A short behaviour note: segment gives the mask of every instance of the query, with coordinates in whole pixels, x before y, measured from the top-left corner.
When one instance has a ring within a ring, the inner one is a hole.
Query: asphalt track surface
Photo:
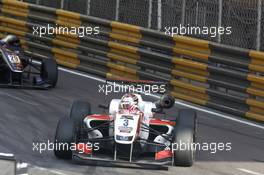
[[[48,91],[30,90],[4,89],[0,89],[0,153],[11,153],[15,154],[16,158],[28,164],[28,174],[49,175],[67,175],[96,174],[100,175],[105,174],[109,175],[114,174],[147,174],[175,174],[216,175],[239,174],[243,175],[249,174],[264,175],[264,129],[259,128],[219,117],[210,115],[202,112],[198,112],[198,142],[214,143],[215,142],[231,143],[232,151],[218,151],[214,154],[209,151],[198,151],[195,164],[191,168],[177,167],[171,167],[167,170],[150,170],[109,167],[78,165],[74,164],[70,161],[56,159],[52,151],[45,151],[41,153],[33,149],[33,143],[40,142],[47,143],[48,140],[53,141],[56,127],[58,120],[63,117],[68,117],[72,102],[77,99],[83,99],[91,102],[92,108],[94,113],[100,113],[101,109],[97,108],[98,104],[104,103],[112,97],[105,98],[104,94],[98,92],[98,85],[103,83],[94,80],[69,73],[60,70],[60,74],[57,88]],[[176,106],[168,112],[172,117],[177,114],[178,106]],[[146,100],[155,100],[151,97],[142,97]],[[119,97],[116,94],[111,96]]]

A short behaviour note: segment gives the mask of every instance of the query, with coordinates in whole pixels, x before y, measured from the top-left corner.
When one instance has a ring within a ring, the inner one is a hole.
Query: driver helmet
[[[11,46],[20,47],[20,41],[18,37],[14,35],[8,35],[3,39],[2,40],[2,41]]]
[[[120,109],[126,109],[128,110],[132,108],[138,108],[138,101],[139,103],[138,97],[134,94],[126,94],[122,96],[120,103]]]

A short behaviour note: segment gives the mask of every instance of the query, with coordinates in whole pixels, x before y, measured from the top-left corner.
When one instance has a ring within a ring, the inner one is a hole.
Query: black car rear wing
[[[156,85],[168,85],[169,83],[164,81],[160,81],[146,80],[138,80],[132,79],[120,78],[112,79],[108,78],[107,77],[106,82],[112,82],[126,84],[141,84]]]
[[[144,86],[146,89],[155,86],[160,90],[154,93],[162,94],[166,94],[169,88],[169,83],[164,81],[160,81],[146,80],[139,80],[123,78],[116,78],[112,79],[108,78],[107,80],[106,78],[106,84],[116,84],[126,86]]]

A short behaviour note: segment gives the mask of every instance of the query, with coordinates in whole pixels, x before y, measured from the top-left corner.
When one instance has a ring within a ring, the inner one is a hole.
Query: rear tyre
[[[58,77],[58,67],[56,61],[53,59],[43,59],[41,67],[41,76],[42,80],[43,80],[47,83],[51,85],[51,87],[55,87],[57,83]]]
[[[76,127],[79,128],[82,124],[83,121],[86,116],[91,114],[91,107],[89,102],[88,102],[77,100],[76,102],[75,100],[71,108],[70,118],[74,121]]]
[[[53,143],[57,143],[57,147],[56,148],[55,146],[54,153],[57,158],[64,159],[71,159],[72,157],[72,151],[70,148],[74,140],[74,136],[75,130],[74,121],[71,119],[67,118],[63,118],[59,120],[56,131],[55,138],[55,142]]]
[[[193,165],[195,154],[195,150],[192,149],[192,143],[194,143],[194,133],[192,129],[188,127],[182,127],[180,126],[176,128],[176,131],[174,137],[174,143],[178,144],[177,145],[177,149],[175,145],[174,146],[174,165],[176,166],[180,166],[189,167]]]

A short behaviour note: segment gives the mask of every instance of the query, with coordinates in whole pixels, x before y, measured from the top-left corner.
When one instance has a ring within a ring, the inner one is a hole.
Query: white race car
[[[166,116],[159,118],[155,117],[156,114],[165,115],[162,109],[171,108],[174,104],[174,98],[168,95],[164,95],[159,101],[155,102],[143,101],[141,95],[137,94],[126,94],[120,99],[112,99],[108,108],[108,114],[91,114],[90,103],[82,101],[75,101],[72,106],[71,112],[69,118],[63,118],[59,121],[56,132],[55,141],[59,146],[54,150],[56,157],[64,159],[72,159],[82,161],[89,163],[98,162],[106,162],[119,164],[124,163],[143,165],[155,165],[162,166],[166,165],[181,166],[191,166],[194,161],[195,150],[188,147],[185,149],[179,149],[180,144],[192,145],[196,139],[196,112],[192,110],[186,109],[179,110],[178,114],[174,116],[175,120],[166,120]]]

